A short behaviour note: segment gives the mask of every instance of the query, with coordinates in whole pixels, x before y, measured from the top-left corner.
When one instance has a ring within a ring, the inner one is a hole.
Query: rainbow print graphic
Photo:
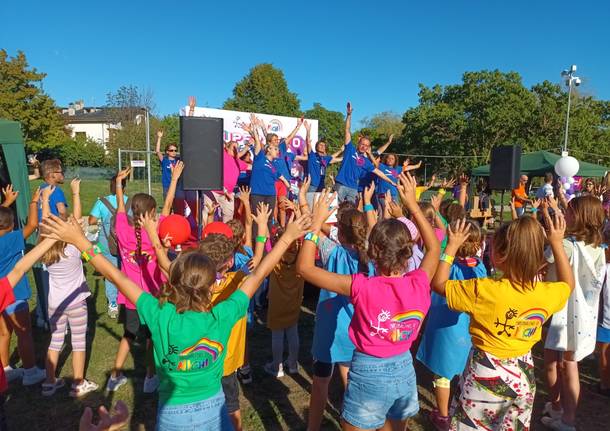
[[[212,356],[214,362],[218,357],[223,352],[224,348],[222,344],[212,340],[205,338],[201,338],[196,344],[184,350],[180,354],[180,356],[185,356],[195,352],[202,351],[206,352]]]
[[[425,314],[418,310],[412,310],[406,312],[400,313],[392,317],[391,322],[391,326],[392,330],[391,335],[391,339],[395,342],[408,340],[413,332],[417,330]]]
[[[529,338],[533,336],[538,328],[542,326],[548,317],[548,313],[545,309],[539,308],[532,308],[520,314],[518,318],[519,321],[525,321],[529,324],[517,324],[522,327],[522,337]]]

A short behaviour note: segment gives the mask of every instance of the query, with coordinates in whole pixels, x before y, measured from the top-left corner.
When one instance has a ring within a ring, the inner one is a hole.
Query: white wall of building
[[[107,123],[68,123],[67,126],[70,130],[71,137],[75,137],[77,133],[85,133],[86,137],[97,142],[105,147],[108,142],[110,135],[109,129],[116,129],[115,125]]]

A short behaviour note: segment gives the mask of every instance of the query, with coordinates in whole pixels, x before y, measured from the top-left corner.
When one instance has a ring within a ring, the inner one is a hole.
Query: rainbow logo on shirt
[[[418,310],[412,310],[406,312],[400,313],[392,317],[390,326],[392,327],[391,338],[393,342],[408,340],[411,336],[412,333],[418,329],[425,314]]]
[[[546,320],[548,316],[547,310],[540,308],[532,308],[520,314],[518,318],[521,322],[518,324],[522,329],[522,335],[524,338],[528,338],[532,337],[535,333],[537,328],[542,326]]]
[[[184,350],[180,354],[180,356],[185,356],[195,352],[203,351],[206,352],[212,356],[214,362],[223,351],[225,349],[221,343],[206,338],[202,338],[194,345]]]

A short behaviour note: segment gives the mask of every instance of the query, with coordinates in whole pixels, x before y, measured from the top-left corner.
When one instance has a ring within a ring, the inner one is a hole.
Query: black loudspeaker
[[[499,146],[492,149],[491,158],[489,184],[491,190],[510,190],[515,188],[519,185],[520,172],[521,146]]]
[[[223,186],[223,140],[224,126],[222,118],[180,116],[180,131],[181,159],[186,163],[182,175],[182,182],[184,190],[222,190]]]

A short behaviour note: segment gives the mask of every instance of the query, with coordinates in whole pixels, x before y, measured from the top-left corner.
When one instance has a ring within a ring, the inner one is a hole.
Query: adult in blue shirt
[[[97,200],[90,212],[88,220],[89,225],[101,224],[98,237],[98,243],[103,251],[103,255],[114,265],[118,267],[120,263],[117,256],[110,253],[108,244],[111,233],[111,220],[117,209],[116,184],[116,175],[110,179],[110,194]],[[116,286],[109,280],[105,278],[105,293],[108,303],[108,316],[115,319],[118,315],[117,295],[118,294]],[[122,180],[122,188],[125,194],[126,180]],[[124,195],[124,202],[127,203],[128,197]]]
[[[276,189],[275,184],[278,180],[283,182],[286,187],[290,187],[288,181],[280,172],[273,161],[279,157],[279,148],[276,140],[277,135],[273,138],[263,147],[260,141],[256,126],[261,124],[254,115],[251,115],[251,124],[241,124],[242,128],[251,135],[255,142],[254,149],[254,157],[250,182],[251,193],[250,198],[251,206],[255,212],[259,203],[266,203],[272,212],[276,204]]]
[[[313,203],[315,194],[320,192],[324,189],[325,185],[326,170],[329,165],[335,163],[342,161],[340,154],[344,151],[341,149],[330,156],[326,152],[326,142],[322,139],[317,142],[314,150],[310,144],[310,125],[306,122],[307,136],[307,147],[308,151],[307,166],[307,174],[310,178],[310,185],[306,194],[306,198],[310,208],[313,208]]]
[[[161,170],[163,193],[163,199],[165,199],[168,190],[171,182],[172,170],[173,167],[180,159],[177,154],[178,149],[176,145],[172,143],[165,146],[165,155],[161,151],[161,142],[164,132],[161,130],[157,130],[157,138],[155,150],[161,166]]]
[[[370,139],[366,137],[360,137],[356,148],[351,140],[351,123],[352,107],[348,101],[345,131],[345,141],[343,159],[336,178],[335,189],[338,195],[338,201],[342,202],[346,200],[357,203],[359,195],[358,189],[362,178],[367,174],[373,174],[390,183],[394,184],[393,181],[377,168],[375,164],[367,155],[370,151],[371,147]]]

